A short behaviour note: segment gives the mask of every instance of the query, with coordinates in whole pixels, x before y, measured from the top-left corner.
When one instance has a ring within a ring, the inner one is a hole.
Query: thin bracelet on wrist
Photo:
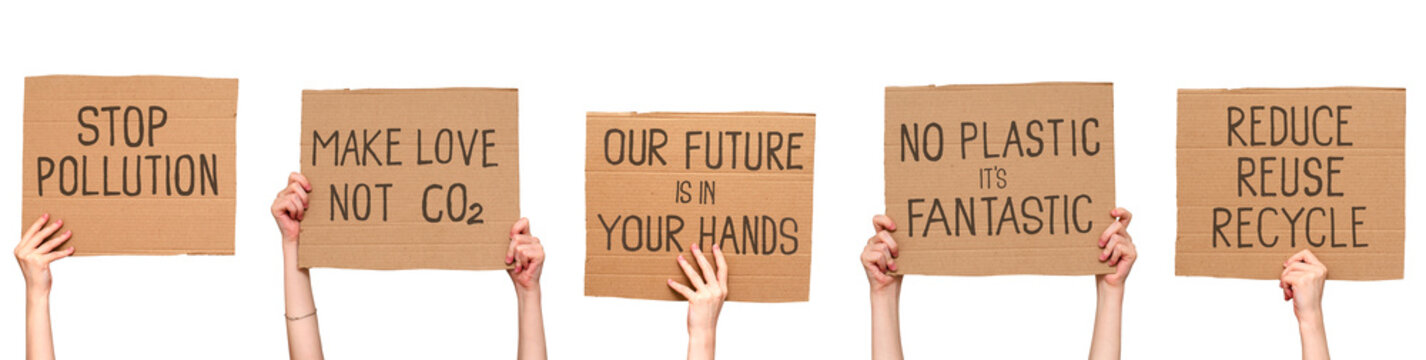
[[[314,309],[311,313],[304,315],[294,317],[286,314],[283,315],[289,322],[296,321],[312,317],[316,315],[317,311]]]

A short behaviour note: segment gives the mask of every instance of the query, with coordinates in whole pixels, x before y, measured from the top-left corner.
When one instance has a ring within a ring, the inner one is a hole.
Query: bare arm
[[[870,283],[870,296],[872,320],[872,358],[878,360],[898,360],[903,358],[899,327],[899,296],[903,276],[890,273],[896,270],[895,257],[899,255],[898,246],[890,234],[897,227],[891,219],[883,215],[878,215],[873,218],[873,223],[876,234],[870,238],[861,256],[861,261]]]
[[[517,358],[523,360],[542,360],[547,358],[545,336],[542,317],[541,296],[539,281],[545,259],[545,255],[539,239],[530,234],[529,219],[522,218],[513,225],[510,236],[511,240],[505,261],[513,266],[508,272],[515,286],[518,302],[518,343]]]
[[[284,279],[285,311],[290,359],[323,359],[316,309],[311,286],[309,271],[298,266],[298,248],[300,233],[300,222],[304,217],[308,202],[308,194],[311,188],[305,177],[297,173],[292,173],[289,177],[288,185],[278,194],[271,208],[272,214],[281,231],[284,261]]]
[[[692,247],[693,257],[697,262],[699,270],[695,270],[682,254],[677,257],[677,261],[690,281],[691,287],[668,279],[667,284],[677,292],[689,300],[688,323],[689,342],[688,347],[688,359],[710,360],[714,358],[716,347],[716,323],[727,295],[728,273],[726,260],[720,247],[716,243],[713,247],[715,269],[696,244]]]
[[[26,281],[26,358],[30,360],[55,359],[49,311],[49,297],[52,281],[50,266],[55,261],[73,254],[75,248],[71,247],[60,250],[55,250],[73,235],[67,231],[51,238],[63,224],[63,220],[57,220],[52,224],[47,224],[50,216],[46,213],[24,232],[14,254]]]
[[[1137,257],[1136,249],[1127,230],[1133,215],[1124,208],[1116,208],[1109,214],[1116,219],[1101,235],[1098,245],[1103,249],[1099,260],[1115,267],[1115,273],[1096,275],[1097,293],[1097,301],[1096,316],[1089,358],[1093,360],[1119,359],[1121,346],[1122,307],[1124,295],[1125,282]]]
[[[1323,291],[1328,272],[1326,266],[1308,250],[1302,250],[1290,258],[1284,265],[1284,270],[1280,279],[1280,286],[1284,292],[1284,299],[1293,301],[1294,311],[1299,323],[1303,360],[1325,360],[1330,358],[1327,343],[1321,305]]]

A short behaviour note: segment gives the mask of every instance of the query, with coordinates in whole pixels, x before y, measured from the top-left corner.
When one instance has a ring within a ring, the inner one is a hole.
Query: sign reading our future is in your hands
[[[728,300],[780,302],[807,300],[810,258],[812,247],[812,211],[815,117],[809,114],[751,113],[690,114],[678,113],[591,113],[587,116],[586,161],[586,295],[675,300],[681,298],[666,285],[666,278],[689,284],[675,259],[678,254],[687,254],[696,246],[711,257],[712,246],[718,243],[728,259]]]

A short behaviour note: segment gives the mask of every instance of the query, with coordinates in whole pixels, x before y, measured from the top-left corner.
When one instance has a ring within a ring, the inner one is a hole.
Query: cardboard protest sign
[[[238,89],[238,80],[147,76],[136,77],[44,76],[25,79],[22,231],[44,212],[65,221],[64,228],[75,234],[64,246],[74,246],[76,255],[158,255],[181,254],[225,255],[234,254],[235,170],[235,131]]]
[[[511,225],[519,218],[518,107],[516,89],[443,88],[439,89],[303,91],[301,169],[313,186],[302,227],[299,266],[371,269],[503,269]]]
[[[899,226],[892,236],[899,243],[898,272],[908,274],[951,275],[1040,274],[1071,275],[1109,273],[1113,269],[1099,260],[1098,236],[1113,220],[1108,213],[1115,207],[1113,100],[1112,83],[1042,83],[1038,84],[890,87],[886,89],[884,149],[886,214]]]
[[[1330,279],[1370,280],[1403,278],[1404,263],[1405,195],[1405,90],[1372,88],[1321,88],[1307,89],[1180,90],[1178,98],[1178,233],[1176,259],[1176,274],[1257,279],[1279,279],[1284,261],[1300,250],[1309,249],[1330,268]]]
[[[807,301],[808,297],[812,231],[815,116],[810,114],[759,113],[591,113],[587,114],[586,162],[586,260],[585,295],[681,301],[682,297],[667,286],[667,278],[689,285],[675,258],[681,253],[687,257],[695,244],[712,260],[712,244],[720,244],[728,264],[728,300],[767,302]]]

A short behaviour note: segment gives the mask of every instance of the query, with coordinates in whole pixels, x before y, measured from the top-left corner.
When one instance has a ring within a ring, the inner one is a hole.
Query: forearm
[[[309,273],[306,269],[299,268],[297,261],[297,252],[295,243],[284,243],[284,276],[285,310],[286,316],[293,317],[304,317],[297,320],[286,320],[289,345],[289,351],[291,359],[323,359],[315,304],[312,291]]]
[[[899,328],[899,287],[884,289],[879,292],[875,290],[871,294],[872,314],[872,358],[876,360],[898,360],[903,358]]]
[[[1123,288],[1106,285],[1101,283],[1097,289],[1098,296],[1095,322],[1089,358],[1094,360],[1103,359],[1119,359],[1121,344],[1121,325],[1122,307],[1124,292]]]
[[[688,347],[688,359],[693,360],[709,360],[714,359],[715,349],[715,329],[705,329],[703,330],[691,330]]]
[[[522,292],[517,292],[519,305],[519,326],[517,358],[523,360],[542,360],[547,358],[542,315],[541,297],[540,290],[535,289]]]
[[[27,292],[26,315],[26,358],[30,360],[54,360],[54,354],[50,322],[48,293],[44,291],[33,291]]]
[[[1304,360],[1324,360],[1329,359],[1329,355],[1323,319],[1321,312],[1306,314],[1299,319],[1299,325],[1302,348],[1302,356]]]

